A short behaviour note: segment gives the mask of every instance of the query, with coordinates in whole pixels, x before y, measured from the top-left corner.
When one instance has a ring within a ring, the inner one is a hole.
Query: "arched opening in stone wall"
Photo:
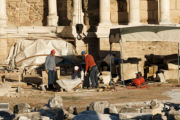
[[[46,26],[47,25],[47,21],[48,11],[48,0],[43,0],[43,18],[42,22],[43,26]]]
[[[118,14],[118,23],[121,24],[128,24],[128,12],[127,8],[128,10],[127,4],[127,0],[117,0],[118,6],[118,12],[117,10]]]
[[[99,0],[85,0],[85,2],[89,2],[85,4],[88,4],[87,13],[86,13],[88,16],[89,20],[89,24],[90,26],[93,25],[98,25],[99,23]]]
[[[58,24],[60,26],[69,26],[70,25],[72,20],[73,6],[73,1],[71,0],[57,0],[57,13],[59,17]]]
[[[147,20],[148,24],[158,24],[158,1],[156,0],[148,0],[147,3],[148,4],[147,7],[148,16]]]

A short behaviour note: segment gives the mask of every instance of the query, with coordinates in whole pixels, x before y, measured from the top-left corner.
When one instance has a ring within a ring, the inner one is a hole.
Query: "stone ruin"
[[[63,106],[63,100],[61,96],[56,94],[54,98],[49,99],[48,103],[42,107],[38,108],[32,108],[29,104],[25,103],[21,103],[14,106],[14,110],[13,112],[9,110],[3,111],[0,112],[1,119],[8,120],[180,120],[180,104],[171,103],[167,101],[159,101],[155,99],[156,100],[141,102],[132,102],[126,103],[110,104],[109,102],[105,101],[95,101],[88,105],[86,110],[78,113],[77,107],[73,106],[69,106],[66,110]]]

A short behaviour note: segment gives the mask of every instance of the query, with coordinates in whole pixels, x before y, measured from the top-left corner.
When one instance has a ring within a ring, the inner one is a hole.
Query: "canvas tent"
[[[177,42],[178,46],[178,57],[179,55],[179,51],[180,33],[180,27],[174,26],[175,27],[169,26],[135,26],[131,27],[117,28],[112,28],[110,31],[109,39],[110,45],[110,52],[112,49],[112,43],[120,43],[120,49],[122,64],[121,71],[123,75],[123,58],[122,51],[123,51],[122,46],[123,42],[143,41],[164,41],[173,42]],[[179,56],[178,58],[178,69],[179,67]],[[178,83],[179,81],[179,74],[178,76]],[[123,76],[122,75],[123,82],[124,80]],[[178,72],[179,73],[179,69]]]

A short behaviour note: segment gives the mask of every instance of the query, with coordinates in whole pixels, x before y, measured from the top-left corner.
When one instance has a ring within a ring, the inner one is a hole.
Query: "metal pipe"
[[[110,43],[110,82],[112,82],[112,43]]]
[[[179,66],[179,60],[180,62],[179,57],[179,46],[180,48],[179,43],[178,41],[178,85],[180,80],[180,79]]]
[[[123,86],[125,87],[124,77],[123,64],[123,56],[122,52],[123,54],[122,49],[123,51],[122,46],[122,41],[120,40],[119,44],[120,42],[120,52],[121,64],[121,68],[122,76]]]

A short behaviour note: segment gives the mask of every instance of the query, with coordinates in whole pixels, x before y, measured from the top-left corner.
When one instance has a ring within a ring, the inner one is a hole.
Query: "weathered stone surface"
[[[180,9],[180,0],[175,0],[177,1],[176,4],[177,9]]]
[[[68,112],[72,114],[74,114],[74,111],[76,108],[72,106],[69,106],[67,109]]]
[[[48,3],[47,1],[39,0],[25,0],[21,1],[17,0],[7,0],[7,5],[8,25],[13,26],[39,26],[46,25],[48,12]],[[119,23],[128,23],[128,11],[129,1],[121,1],[111,0],[111,19],[112,23],[118,24]],[[72,18],[73,14],[72,16],[73,11],[72,0],[60,0],[62,1],[57,1],[57,7],[59,19],[59,25],[70,25]],[[158,11],[158,1],[152,0],[153,1],[141,0],[140,3],[141,22],[146,23],[150,21],[158,21],[158,20],[157,16],[152,15],[148,15],[148,14],[153,13],[153,15],[155,11]],[[85,24],[96,25],[97,25],[99,21],[99,3],[98,1],[94,1],[88,2],[90,1],[86,0],[83,3],[83,8],[87,23]],[[180,10],[180,0],[171,0],[171,11],[174,10]],[[179,23],[179,21],[174,21],[174,16],[171,16],[171,20],[172,18],[174,23]],[[176,13],[175,13],[178,17],[180,12]],[[67,7],[62,7],[65,6]]]
[[[30,106],[29,104],[25,103],[21,103],[14,106],[14,113],[26,113],[30,112],[31,107]]]
[[[74,118],[75,116],[76,115],[72,114],[65,110],[62,111],[64,111],[64,115],[66,119],[70,119],[70,120]]]
[[[109,113],[116,114],[118,114],[118,111],[116,106],[111,104],[109,106]]]
[[[23,90],[19,85],[18,88],[16,90],[17,93],[22,93],[23,91]]]
[[[0,64],[4,64],[5,59],[7,56],[8,55],[7,51],[8,43],[7,45],[7,40],[5,39],[0,39],[0,52],[1,50],[0,55]]]
[[[17,114],[14,119],[15,120],[50,120],[50,117],[52,118],[55,114],[54,114],[50,116],[49,117],[49,114],[43,115],[43,113],[39,112],[29,112],[31,113],[27,113]]]
[[[95,101],[97,102],[92,102],[89,107],[89,110],[91,110],[95,111],[99,113],[102,113],[103,114],[108,112],[109,110],[109,103],[106,101]]]
[[[46,91],[46,88],[44,84],[42,85],[40,85],[40,90],[45,91]]]
[[[158,73],[157,75],[157,79],[161,82],[163,83],[167,81],[166,80],[165,77],[163,73]]]
[[[17,119],[20,120],[30,120],[32,119],[28,119],[28,118],[24,116],[21,116]]]
[[[48,104],[50,108],[61,108],[63,105],[63,101],[61,96],[59,95],[57,96],[56,96],[52,98],[48,101]]]
[[[178,69],[178,65],[170,63],[168,63],[168,70],[177,70]]]
[[[162,114],[163,107],[162,104],[159,104],[159,105],[152,109],[152,115],[161,114]]]
[[[173,79],[178,79],[178,71],[176,70],[164,70],[164,75],[166,79],[166,80]]]
[[[104,72],[100,72],[103,74],[99,76],[99,77],[105,85],[109,85],[110,79],[111,79],[110,76],[111,78],[110,74],[112,74],[108,71],[102,71]]]
[[[127,120],[132,119],[136,118],[134,119],[148,120],[152,120],[152,116],[153,115],[149,114],[144,113],[146,114],[142,113],[119,113],[119,120]]]

